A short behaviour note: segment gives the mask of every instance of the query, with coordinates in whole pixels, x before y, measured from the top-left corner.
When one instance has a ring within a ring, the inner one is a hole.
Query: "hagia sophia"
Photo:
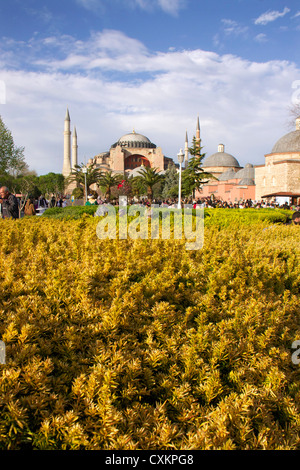
[[[300,116],[296,121],[296,129],[283,136],[276,142],[270,152],[264,155],[264,162],[260,165],[254,165],[250,162],[241,168],[238,159],[225,150],[225,144],[218,144],[217,151],[203,160],[203,169],[211,174],[216,178],[208,181],[196,195],[196,197],[215,197],[220,200],[231,202],[249,199],[257,201],[266,200],[273,200],[277,197],[288,197],[293,205],[299,203],[300,197]],[[87,166],[93,164],[104,171],[111,171],[115,173],[134,175],[143,167],[152,167],[161,172],[165,172],[170,164],[176,165],[172,158],[166,157],[163,153],[162,148],[151,142],[148,137],[138,133],[134,132],[125,134],[112,144],[109,150],[100,152],[89,159]],[[63,175],[67,177],[78,162],[77,132],[75,127],[72,136],[70,115],[67,109],[64,126],[64,144]],[[187,167],[189,159],[188,138],[186,133],[183,168]],[[196,141],[201,142],[199,117],[196,126]]]

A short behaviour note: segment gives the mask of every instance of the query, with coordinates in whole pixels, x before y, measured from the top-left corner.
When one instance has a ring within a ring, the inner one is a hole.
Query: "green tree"
[[[160,174],[158,170],[155,168],[145,167],[138,171],[138,176],[135,177],[136,180],[144,185],[146,189],[147,195],[147,197],[151,205],[153,198],[153,189],[156,184],[163,181],[164,179],[164,175]]]
[[[113,174],[112,170],[101,174],[98,180],[98,184],[105,195],[106,198],[109,199],[111,198],[111,194],[112,188],[114,188],[119,185],[124,178],[124,176],[120,174]]]
[[[15,177],[22,173],[28,169],[28,167],[25,161],[24,152],[24,147],[17,147],[14,143],[14,141],[11,133],[5,125],[0,115],[0,175],[10,174]]]
[[[192,156],[189,160],[188,165],[186,169],[182,171],[182,192],[183,196],[187,196],[194,195],[196,190],[200,190],[203,184],[207,183],[211,179],[216,179],[211,173],[207,172],[202,168],[203,160],[206,154],[201,152],[202,148],[200,143],[199,143],[194,136],[193,141],[193,146],[189,148],[189,152]]]
[[[162,197],[165,199],[169,197],[174,198],[174,197],[178,197],[179,185],[179,176],[176,168],[175,165],[170,165],[166,171],[165,174],[165,178],[164,185],[162,193]]]
[[[59,173],[55,173],[51,172],[47,174],[39,176],[38,181],[38,186],[42,193],[42,194],[50,196],[51,194],[55,195],[56,197],[64,192],[65,186],[65,179],[63,175]]]
[[[97,183],[101,176],[102,172],[94,163],[88,166],[82,163],[79,165],[75,165],[75,167],[68,178],[66,178],[66,185],[72,182],[76,182],[79,187],[83,189],[84,197],[86,196],[85,191],[85,177],[86,179],[87,192],[89,193],[91,185]],[[83,174],[83,168],[87,167],[87,172]]]
[[[131,196],[133,193],[133,184],[132,186],[133,180],[133,176],[129,176],[125,171],[125,175],[120,176],[120,180],[117,185],[117,186],[113,187],[111,191],[111,197],[119,198],[121,196]]]

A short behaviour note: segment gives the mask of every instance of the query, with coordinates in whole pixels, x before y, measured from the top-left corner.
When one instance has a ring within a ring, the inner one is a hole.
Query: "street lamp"
[[[178,157],[179,167],[179,186],[178,203],[178,209],[181,209],[181,175],[182,165],[181,167],[184,158],[184,154],[181,148],[180,151],[177,156]]]
[[[87,168],[88,167],[84,166],[82,168],[83,175],[84,173],[85,183],[85,202],[87,202],[87,179],[86,181]]]

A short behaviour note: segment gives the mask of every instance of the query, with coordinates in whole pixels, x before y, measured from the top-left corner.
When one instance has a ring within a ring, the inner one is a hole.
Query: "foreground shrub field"
[[[300,320],[299,298],[300,280],[299,227],[274,225],[269,221],[248,224],[236,222],[224,227],[210,223],[206,226],[204,248],[197,251],[186,251],[182,240],[99,240],[96,236],[97,219],[87,216],[77,220],[58,220],[40,217],[15,221],[0,220],[1,239],[0,252],[0,336],[6,347],[6,363],[0,366],[0,449],[87,449],[179,449],[300,449],[300,366],[292,362],[292,343],[300,337]]]

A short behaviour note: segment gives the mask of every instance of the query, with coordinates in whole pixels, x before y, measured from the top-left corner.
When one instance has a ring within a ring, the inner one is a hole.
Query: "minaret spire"
[[[184,166],[186,169],[188,165],[188,156],[189,152],[188,145],[188,135],[186,130],[185,146],[185,153],[184,151],[185,155]]]
[[[71,138],[70,121],[70,117],[68,108],[67,108],[64,125],[64,153],[63,168],[62,172],[65,177],[69,176],[71,172]]]
[[[196,137],[196,142],[199,146],[199,156],[200,154],[201,141],[200,132],[200,126],[199,115],[197,119]]]
[[[200,134],[200,124],[199,117],[198,115],[197,122],[196,135],[196,139],[199,143],[201,141]]]
[[[78,150],[77,137],[77,133],[75,125],[74,128],[73,134],[72,149],[72,169],[76,168],[75,167],[78,163]]]

